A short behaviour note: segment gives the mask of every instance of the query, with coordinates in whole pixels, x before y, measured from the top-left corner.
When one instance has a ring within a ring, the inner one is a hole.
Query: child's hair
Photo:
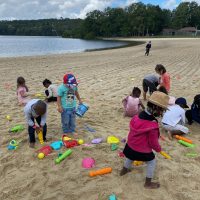
[[[168,95],[168,93],[165,87],[164,86],[160,86],[158,90],[159,91],[164,93]]]
[[[33,109],[37,115],[41,116],[41,115],[45,114],[47,107],[46,103],[41,100],[37,101],[33,106]]]
[[[141,90],[137,87],[134,87],[132,91],[132,96],[135,97],[139,98],[141,94]]]
[[[19,88],[21,86],[25,87],[27,92],[28,92],[28,88],[25,83],[25,79],[22,77],[18,77],[17,80],[17,88]]]
[[[165,67],[161,64],[157,64],[155,68],[155,71],[160,73],[161,75],[165,73],[166,73],[166,71]]]
[[[46,79],[43,81],[43,86],[45,86],[47,84],[51,85],[52,83],[50,80]]]

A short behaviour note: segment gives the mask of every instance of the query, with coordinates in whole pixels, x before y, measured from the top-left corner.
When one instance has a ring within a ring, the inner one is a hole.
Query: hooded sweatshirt
[[[152,149],[156,151],[156,152],[160,152],[161,151],[161,147],[159,144],[158,139],[160,134],[159,131],[158,123],[156,121],[152,121],[141,119],[140,119],[137,114],[136,116],[134,116],[130,122],[130,131],[128,137],[128,146],[135,151],[143,153],[148,153],[152,152]]]

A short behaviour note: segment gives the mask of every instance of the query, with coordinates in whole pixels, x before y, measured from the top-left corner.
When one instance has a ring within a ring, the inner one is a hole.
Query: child
[[[187,134],[189,132],[188,128],[184,126],[185,122],[185,112],[184,108],[188,108],[187,103],[185,98],[181,97],[179,98],[177,98],[175,102],[175,105],[169,106],[168,105],[168,110],[164,113],[162,121],[163,127],[164,129],[168,131],[170,139],[172,139],[173,135],[177,134],[179,135],[183,134]]]
[[[17,80],[17,96],[19,104],[20,105],[26,105],[27,102],[31,100],[30,99],[28,96],[27,91],[28,93],[28,88],[25,83],[25,79],[22,77],[18,77]]]
[[[170,76],[166,71],[165,67],[163,65],[159,64],[157,64],[155,68],[156,74],[157,72],[160,76],[159,84],[160,86],[164,86],[169,94],[170,88]]]
[[[174,105],[176,100],[176,98],[172,96],[169,96],[169,101],[168,105]],[[165,87],[164,86],[160,86],[158,90],[159,91],[164,93],[168,95],[168,93]]]
[[[81,99],[79,95],[77,85],[78,85],[76,79],[73,74],[65,74],[63,78],[63,84],[58,87],[58,93],[57,100],[58,110],[61,114],[61,118],[62,124],[63,133],[74,133],[75,131],[75,118],[76,102],[76,96],[80,104],[82,103]]]
[[[185,114],[188,121],[188,123],[190,126],[193,122],[193,120],[200,124],[200,94],[199,94],[195,96],[194,99],[193,103],[191,107],[191,110],[187,110]]]
[[[157,90],[157,86],[159,85],[159,79],[156,75],[150,74],[148,75],[146,75],[143,80],[143,97],[145,101],[146,99],[146,94],[148,91],[149,90],[150,95],[155,91]]]
[[[126,157],[124,164],[124,166],[119,174],[122,176],[129,172],[132,166],[132,162],[135,160],[147,162],[147,168],[146,179],[144,187],[152,189],[158,188],[161,185],[157,182],[152,182],[153,175],[155,170],[156,164],[155,156],[152,149],[157,152],[161,152],[161,147],[158,142],[159,136],[160,135],[158,122],[154,115],[159,116],[162,114],[163,110],[167,109],[167,106],[169,98],[166,94],[156,91],[150,97],[148,101],[146,110],[141,112],[140,114],[133,117],[130,122],[130,129],[128,137],[128,140],[123,152]]]
[[[46,103],[41,100],[37,99],[33,99],[29,101],[24,108],[24,110],[25,116],[28,124],[28,128],[30,147],[33,148],[34,148],[35,144],[35,129],[37,133],[38,131],[42,130],[43,134],[43,140],[46,141],[46,136],[47,128],[46,121],[47,111],[47,107]],[[38,125],[39,126],[35,125],[35,124],[35,119]]]
[[[132,91],[132,94],[129,96],[128,96],[124,99],[122,101],[124,108],[124,116],[132,117],[137,114],[138,114],[140,110],[140,105],[144,110],[145,108],[140,99],[139,98],[141,94],[141,90],[137,87],[134,87]]]
[[[145,55],[147,55],[148,57],[151,47],[151,42],[150,40],[146,46],[146,50]]]
[[[57,86],[53,84],[52,83],[50,80],[46,79],[43,81],[43,85],[46,89],[47,87],[47,90],[45,90],[45,93],[47,97],[46,101],[49,102],[57,101]]]

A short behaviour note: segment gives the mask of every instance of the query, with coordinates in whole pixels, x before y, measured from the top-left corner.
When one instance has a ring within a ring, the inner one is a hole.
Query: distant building
[[[196,36],[200,31],[200,30],[198,30],[194,27],[186,27],[179,29],[179,30],[167,28],[162,30],[163,35],[168,36],[176,36],[174,35],[179,36]]]

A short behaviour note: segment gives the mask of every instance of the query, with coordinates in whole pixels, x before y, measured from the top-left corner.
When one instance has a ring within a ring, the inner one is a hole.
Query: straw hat
[[[156,105],[165,109],[167,109],[168,104],[169,100],[169,96],[162,92],[156,91],[155,91],[150,97],[148,101],[151,102],[151,103]]]

